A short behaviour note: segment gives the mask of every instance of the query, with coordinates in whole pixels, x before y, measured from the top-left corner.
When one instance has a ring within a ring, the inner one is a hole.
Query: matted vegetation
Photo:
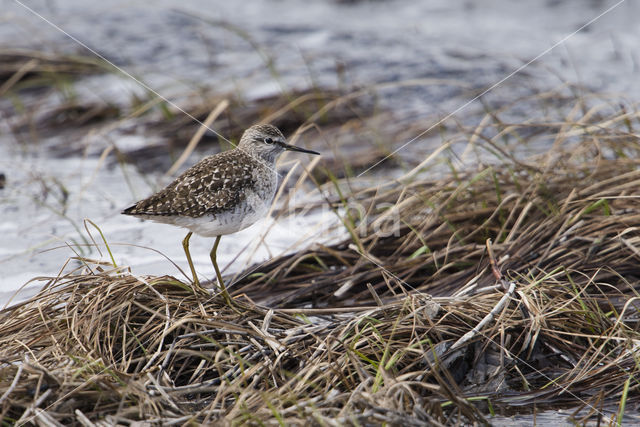
[[[403,177],[380,186],[349,191],[352,181],[332,180],[320,187],[327,196],[351,235],[348,240],[279,257],[246,272],[233,288],[237,309],[226,307],[221,297],[198,291],[172,277],[135,277],[120,269],[73,272],[51,280],[38,296],[0,312],[0,402],[5,423],[131,423],[137,420],[167,424],[205,423],[223,419],[231,423],[352,425],[371,424],[411,425],[489,422],[492,413],[535,413],[547,409],[572,408],[574,422],[596,419],[619,424],[640,406],[638,348],[640,341],[638,302],[640,247],[640,189],[638,112],[588,108],[580,102],[564,122],[551,121],[518,125],[502,123],[494,111],[476,128],[465,132],[470,150],[492,152],[491,161],[478,161],[478,167],[429,177],[427,161]],[[554,141],[548,152],[525,160],[512,159],[499,141],[531,142],[539,138]],[[362,216],[347,207],[355,202],[366,208]]]
[[[48,88],[56,81],[84,76],[95,73],[104,72],[107,67],[104,61],[83,55],[70,55],[39,50],[19,49],[8,49],[0,46],[0,79],[2,83],[0,95],[13,88],[20,90],[29,89]]]

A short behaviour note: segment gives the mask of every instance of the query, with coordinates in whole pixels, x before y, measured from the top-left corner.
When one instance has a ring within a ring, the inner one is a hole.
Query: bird
[[[288,144],[282,132],[272,124],[256,124],[245,130],[237,146],[233,149],[205,157],[185,171],[163,189],[125,209],[120,213],[143,219],[182,227],[189,230],[182,243],[195,286],[200,286],[189,250],[189,241],[193,233],[206,237],[215,237],[210,256],[223,297],[228,304],[232,303],[218,266],[216,255],[221,236],[231,234],[247,228],[267,214],[276,192],[278,181],[276,162],[279,155],[286,151],[293,151],[317,155],[321,153]]]

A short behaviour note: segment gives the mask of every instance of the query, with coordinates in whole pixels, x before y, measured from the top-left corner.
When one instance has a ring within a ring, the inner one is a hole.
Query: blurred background
[[[293,169],[271,218],[222,241],[218,257],[229,273],[304,245],[333,241],[345,234],[336,227],[339,218],[329,209],[308,209],[304,215],[289,215],[291,205],[321,206],[330,193],[323,185],[335,179],[353,180],[353,185],[375,185],[410,171],[446,142],[452,164],[470,169],[483,153],[464,153],[469,132],[446,138],[457,129],[474,129],[489,111],[503,122],[524,122],[544,117],[564,117],[575,105],[575,100],[593,96],[617,109],[634,104],[640,94],[640,3],[631,1],[428,1],[322,1],[262,0],[234,2],[196,0],[143,2],[105,1],[90,4],[76,0],[21,1],[3,0],[0,17],[0,292],[3,301],[26,284],[19,298],[32,294],[43,282],[30,280],[82,265],[74,256],[109,262],[103,240],[107,241],[118,264],[131,266],[133,274],[180,274],[177,265],[187,270],[180,242],[186,232],[178,228],[139,221],[119,214],[122,209],[167,184],[177,173],[206,155],[230,148],[245,128],[259,121],[271,121],[299,145],[323,152],[319,164],[309,165],[309,158],[289,154],[281,160],[282,175]],[[214,276],[208,256],[212,240],[194,236],[191,249],[198,272],[207,279]],[[545,149],[554,141],[546,134],[527,144],[509,143],[508,152],[515,156]],[[209,118],[209,126],[184,162],[178,161],[201,124]],[[448,169],[441,163],[428,172]],[[489,128],[480,136],[493,137]],[[97,252],[92,239],[103,249]]]

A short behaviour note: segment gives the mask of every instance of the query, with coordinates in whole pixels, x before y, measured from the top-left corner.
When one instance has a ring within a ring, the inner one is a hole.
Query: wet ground
[[[104,1],[88,7],[82,1],[4,1],[0,17],[0,46],[25,47],[61,52],[79,52],[83,43],[180,107],[187,102],[183,95],[203,86],[220,93],[231,92],[246,100],[309,87],[349,90],[360,87],[376,87],[377,108],[394,113],[394,127],[424,118],[442,118],[453,112],[460,120],[473,121],[484,107],[477,101],[469,102],[484,89],[499,84],[482,98],[491,105],[515,101],[520,96],[571,84],[613,94],[634,103],[640,94],[640,26],[635,22],[640,10],[639,2],[591,1],[572,0],[517,3],[506,0],[483,2],[415,2],[395,1],[353,2],[320,1],[311,3],[294,1],[213,2],[190,0],[179,2],[134,2]],[[108,254],[89,250],[90,239],[83,222],[87,217],[101,228],[119,265],[130,265],[134,274],[180,274],[164,255],[187,271],[180,243],[185,231],[168,226],[145,223],[120,215],[120,210],[166,183],[163,170],[147,173],[99,156],[113,144],[124,150],[143,146],[156,138],[130,122],[93,135],[68,129],[14,135],[9,124],[17,111],[16,98],[0,98],[0,172],[6,174],[6,187],[0,191],[0,293],[2,301],[34,277],[57,275],[66,259],[80,255],[108,262]],[[220,254],[222,264],[234,263],[227,271],[237,271],[248,264],[291,249],[304,240],[308,244],[338,237],[338,232],[325,230],[337,219],[326,211],[271,225],[268,221],[222,240]],[[64,87],[79,102],[107,103],[126,110],[134,98],[144,96],[148,91],[128,76],[112,72],[83,78]],[[199,272],[206,278],[214,276],[208,257],[211,240],[194,236],[191,249]],[[433,148],[432,142],[420,138],[399,154],[409,161],[421,158]],[[59,90],[46,93],[38,108],[66,101]],[[385,164],[368,174],[377,180],[394,171]],[[422,79],[441,79],[438,84],[404,86],[401,82]],[[536,110],[522,110],[509,119],[522,120],[538,114]],[[60,148],[81,144],[83,150],[61,155]],[[29,106],[43,93],[27,94],[24,102]],[[187,163],[192,165],[207,149],[191,156]],[[300,197],[319,197],[305,194],[313,187],[303,185]],[[302,156],[288,156],[289,167],[293,160],[309,161]],[[21,297],[31,294],[38,286],[31,284]],[[100,235],[89,226],[96,241]]]

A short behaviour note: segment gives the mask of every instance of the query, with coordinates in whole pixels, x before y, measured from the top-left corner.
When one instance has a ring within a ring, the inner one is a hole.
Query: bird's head
[[[287,144],[285,137],[279,129],[272,125],[266,124],[259,124],[251,127],[245,131],[239,143],[237,148],[243,150],[249,154],[259,157],[267,161],[274,161],[278,155],[285,151],[295,151],[317,155],[321,154],[314,151],[301,148]]]

